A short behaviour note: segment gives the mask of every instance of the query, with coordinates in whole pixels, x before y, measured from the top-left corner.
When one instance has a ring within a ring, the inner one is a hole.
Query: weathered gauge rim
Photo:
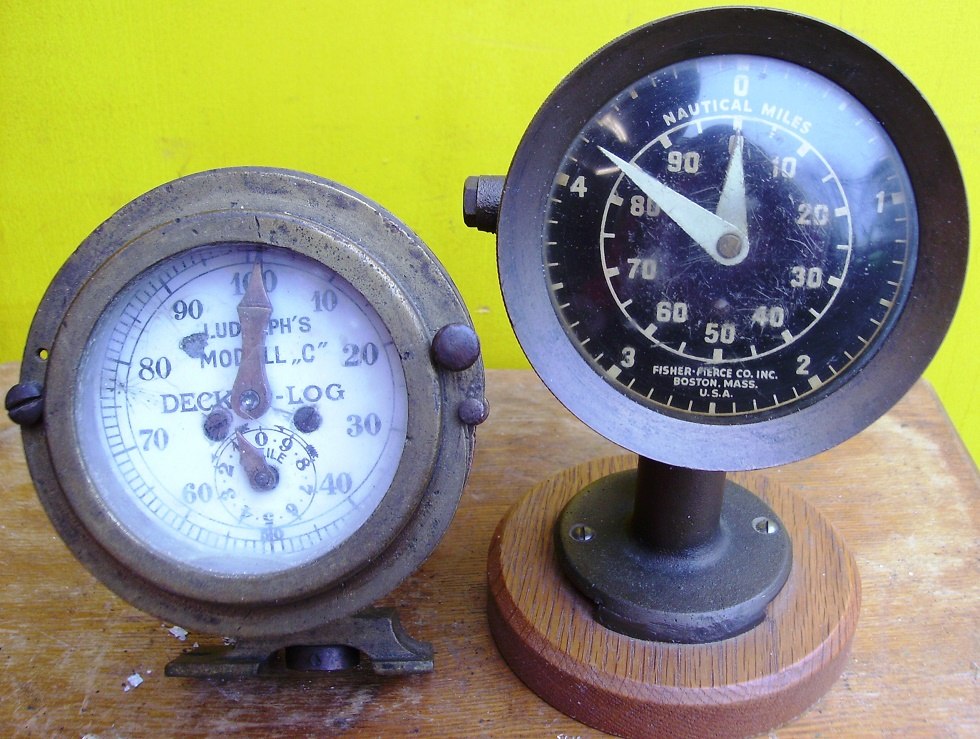
[[[30,331],[22,367],[21,382],[39,382],[45,390],[43,423],[22,428],[28,464],[41,502],[57,530],[76,557],[113,591],[138,607],[186,627],[241,636],[267,636],[298,633],[359,611],[392,590],[428,557],[452,520],[472,459],[474,428],[459,420],[458,405],[470,397],[484,398],[483,362],[455,372],[441,368],[431,357],[431,339],[442,326],[455,323],[472,325],[459,293],[436,258],[413,232],[381,206],[334,182],[290,170],[247,167],[201,172],[161,186],[126,205],[87,238],[58,273],[41,302]],[[84,347],[100,315],[120,286],[160,261],[190,248],[223,243],[290,249],[318,261],[342,276],[372,304],[395,341],[408,391],[408,430],[399,466],[389,491],[366,523],[338,547],[306,564],[264,575],[217,575],[164,556],[144,545],[115,520],[90,475],[77,443],[75,384]]]
[[[759,8],[721,8],[676,15],[636,29],[605,46],[565,78],[539,109],[521,140],[505,180],[497,228],[498,269],[504,299],[515,333],[533,368],[558,399],[585,423],[616,443],[649,458],[696,469],[744,470],[792,462],[828,449],[862,430],[898,401],[922,373],[938,349],[955,312],[966,271],[968,232],[965,188],[951,144],[931,108],[911,82],[881,55],[854,37],[821,21],[786,12]],[[552,182],[574,137],[607,101],[641,78],[677,62],[722,54],[749,54],[788,61],[817,72],[849,92],[867,108],[890,136],[907,170],[918,209],[919,241],[916,267],[904,302],[892,323],[865,352],[858,370],[827,385],[819,399],[782,416],[746,421],[682,418],[640,405],[597,374],[569,340],[554,309],[542,257],[545,213]]]

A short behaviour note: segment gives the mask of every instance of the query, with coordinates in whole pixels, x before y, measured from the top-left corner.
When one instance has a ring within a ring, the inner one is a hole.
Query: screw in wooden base
[[[561,510],[579,490],[600,477],[634,466],[635,459],[627,456],[596,460],[564,471],[533,488],[501,521],[491,544],[488,565],[490,627],[498,647],[511,669],[539,696],[569,716],[598,729],[623,736],[746,736],[766,731],[800,715],[829,689],[843,670],[856,627],[860,604],[860,584],[855,560],[828,521],[799,496],[757,475],[741,482],[769,504],[782,521],[793,543],[793,566],[787,582],[770,605],[763,623],[731,639],[703,644],[673,644],[640,640],[605,628],[595,620],[591,605],[563,576],[554,551],[553,525]]]

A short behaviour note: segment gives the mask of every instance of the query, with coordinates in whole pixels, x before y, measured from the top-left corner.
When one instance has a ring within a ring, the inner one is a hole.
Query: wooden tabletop
[[[432,674],[383,679],[366,672],[283,679],[194,680],[163,677],[164,665],[200,636],[191,634],[181,643],[162,622],[123,603],[80,566],[57,537],[38,503],[24,463],[18,429],[4,417],[0,422],[0,583],[0,730],[4,735],[133,736],[212,735],[229,732],[255,734],[468,737],[486,736],[593,737],[601,734],[562,715],[525,688],[499,657],[486,624],[486,556],[491,534],[508,507],[535,484],[559,470],[599,456],[621,453],[562,409],[530,371],[490,371],[487,378],[492,417],[479,429],[476,460],[453,525],[428,562],[381,605],[396,605],[410,634],[435,644],[436,668]],[[980,505],[980,476],[931,389],[921,381],[897,407],[859,436],[820,456],[788,466],[751,474],[794,487],[835,524],[856,555],[863,583],[863,605],[849,665],[831,691],[804,715],[776,732],[780,737],[849,734],[909,736],[980,736]],[[0,365],[0,390],[17,381],[17,365]],[[127,680],[138,674],[143,681],[134,688]]]

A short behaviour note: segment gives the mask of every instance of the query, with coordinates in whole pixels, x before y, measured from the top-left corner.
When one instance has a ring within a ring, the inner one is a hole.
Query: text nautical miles
[[[762,108],[762,115],[772,119],[802,134],[808,133],[812,127],[812,123],[801,116],[792,113],[784,108],[767,103],[763,103]]]
[[[766,102],[762,104],[761,111],[754,111],[751,100],[734,98],[734,99],[723,98],[721,99],[710,99],[689,103],[662,114],[663,123],[668,126],[673,126],[685,120],[701,116],[715,115],[721,113],[733,113],[752,114],[757,112],[762,116],[770,119],[805,136],[812,128],[812,122],[780,106]]]
[[[661,115],[666,126],[674,125],[680,121],[701,115],[735,112],[744,113],[753,113],[750,100],[743,99],[710,99],[691,103]]]

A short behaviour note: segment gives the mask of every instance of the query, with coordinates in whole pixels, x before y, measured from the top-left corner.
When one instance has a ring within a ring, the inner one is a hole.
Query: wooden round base
[[[751,631],[726,640],[700,645],[660,643],[632,638],[607,629],[593,620],[591,604],[563,578],[554,551],[553,523],[564,506],[577,491],[599,477],[636,465],[635,457],[623,456],[598,460],[565,470],[534,488],[501,520],[490,547],[488,566],[490,627],[500,651],[517,676],[542,698],[569,716],[593,727],[622,736],[745,736],[767,731],[798,716],[826,692],[842,672],[857,623],[860,601],[860,583],[854,559],[830,524],[802,498],[758,475],[733,477],[765,500],[781,519],[793,543],[793,568],[786,584],[769,607],[765,620]]]

